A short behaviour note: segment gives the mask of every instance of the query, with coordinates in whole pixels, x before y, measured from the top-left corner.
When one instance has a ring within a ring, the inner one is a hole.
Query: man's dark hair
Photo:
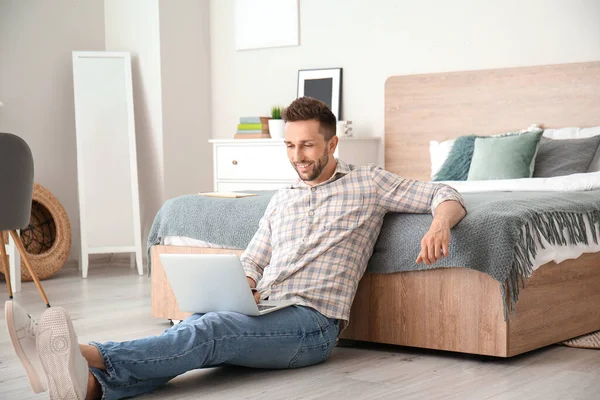
[[[336,118],[327,105],[323,102],[311,97],[300,97],[292,102],[282,113],[282,117],[284,121],[288,122],[315,120],[319,121],[320,132],[324,137],[327,143],[336,133]]]

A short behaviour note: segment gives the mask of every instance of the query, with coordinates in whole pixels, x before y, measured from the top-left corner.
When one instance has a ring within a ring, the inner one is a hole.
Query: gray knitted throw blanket
[[[487,274],[499,282],[500,292],[505,305],[505,318],[515,308],[520,288],[532,273],[533,261],[543,238],[550,244],[560,246],[583,243],[598,242],[600,235],[600,190],[576,192],[502,192],[468,193],[463,194],[468,213],[464,219],[453,228],[449,256],[430,266],[414,263],[420,248],[420,241],[429,228],[433,217],[429,214],[411,214],[391,213],[387,214],[367,268],[369,273],[388,273],[458,266],[474,269]],[[184,236],[235,249],[245,249],[257,229],[259,221],[274,191],[265,191],[254,197],[231,199],[213,198],[189,195],[167,201],[157,215],[148,238],[148,250],[168,236]]]
[[[219,198],[196,195],[186,195],[167,200],[158,212],[151,227],[147,241],[149,268],[150,275],[150,250],[153,245],[162,244],[164,239],[169,236],[177,236],[195,239],[233,249],[245,249],[258,228],[259,222],[265,210],[275,191],[251,191],[258,196],[238,198]]]

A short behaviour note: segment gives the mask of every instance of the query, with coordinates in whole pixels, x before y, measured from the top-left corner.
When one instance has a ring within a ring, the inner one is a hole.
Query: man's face
[[[308,184],[315,184],[323,182],[331,176],[323,176],[323,172],[333,159],[333,154],[337,141],[335,137],[327,143],[321,133],[319,133],[319,122],[314,120],[304,121],[287,122],[285,126],[285,143],[287,147],[288,157],[292,165],[297,172],[300,178]]]

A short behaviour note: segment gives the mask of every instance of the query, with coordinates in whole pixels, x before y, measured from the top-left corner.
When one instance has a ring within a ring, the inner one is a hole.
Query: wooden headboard
[[[445,140],[468,134],[489,135],[522,129],[534,124],[547,128],[574,126],[585,127],[600,125],[600,62],[592,62],[541,66],[389,77],[385,86],[385,169],[407,178],[430,180],[430,167],[429,144],[431,140]]]

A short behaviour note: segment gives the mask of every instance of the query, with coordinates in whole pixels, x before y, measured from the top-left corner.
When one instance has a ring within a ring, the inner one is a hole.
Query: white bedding
[[[203,241],[187,237],[177,236],[168,236],[164,238],[162,245],[171,246],[180,246],[195,247],[218,248],[225,248],[222,246]]]
[[[443,183],[451,186],[461,193],[479,192],[517,191],[579,191],[600,189],[600,172],[593,172],[591,173],[583,173],[564,176],[545,178],[530,178],[497,180],[475,181],[441,181],[436,183]]]

